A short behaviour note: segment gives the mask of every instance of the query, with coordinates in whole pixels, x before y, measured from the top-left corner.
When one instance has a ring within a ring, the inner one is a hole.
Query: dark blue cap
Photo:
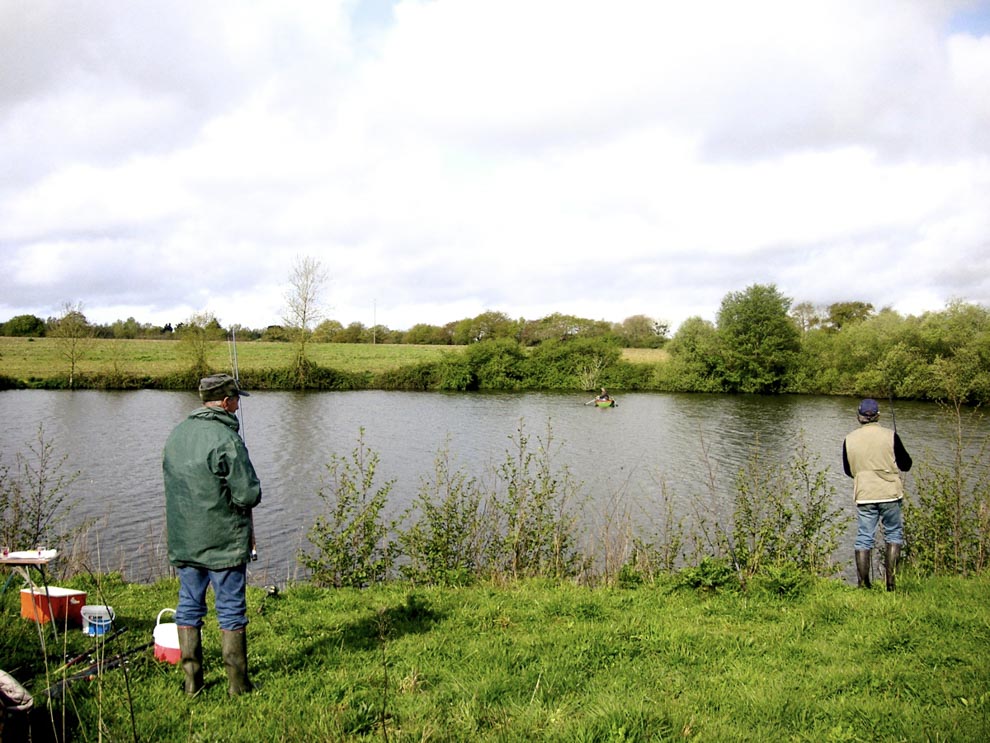
[[[867,398],[860,403],[858,410],[858,414],[864,416],[876,416],[879,412],[879,407],[876,400]]]

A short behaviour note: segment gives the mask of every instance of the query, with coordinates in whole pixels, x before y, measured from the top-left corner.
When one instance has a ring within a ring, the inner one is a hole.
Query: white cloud
[[[939,308],[952,297],[990,304],[986,265],[990,179],[990,41],[966,2],[698,2],[694,3],[441,0],[367,4],[340,2],[197,3],[161,0],[132,7],[104,1],[70,6],[42,1],[0,6],[0,158],[10,169],[0,186],[0,314],[52,314],[65,301],[82,301],[91,319],[110,322],[126,312],[145,322],[175,322],[206,308],[226,322],[259,327],[278,321],[293,258],[313,254],[332,274],[327,300],[335,319],[404,328],[420,322],[441,324],[492,309],[533,319],[556,311],[616,321],[642,312],[677,324],[692,314],[713,318],[723,295],[756,282],[775,283],[786,296],[823,303],[856,299],[912,313]]]

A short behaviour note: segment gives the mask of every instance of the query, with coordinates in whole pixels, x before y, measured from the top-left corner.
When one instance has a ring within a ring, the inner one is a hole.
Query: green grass
[[[105,373],[115,368],[119,373],[157,377],[184,371],[190,364],[178,342],[154,340],[98,340],[89,341],[78,365],[78,372],[84,374]],[[458,347],[442,346],[363,344],[313,344],[307,346],[307,357],[318,365],[346,372],[379,372],[435,359],[443,354],[455,351]],[[46,338],[35,339],[0,337],[0,374],[16,379],[45,379],[68,374],[68,362],[60,356],[56,341]],[[241,372],[290,367],[296,347],[288,343],[252,341],[236,343],[238,367]],[[217,343],[208,360],[215,369],[230,371],[230,350],[227,343]]]
[[[158,340],[118,340],[97,339],[88,341],[78,365],[77,374],[105,374],[112,371],[125,375],[158,378],[185,371],[190,365],[179,342]],[[375,374],[438,359],[445,354],[460,352],[464,347],[423,345],[309,343],[306,356],[317,365],[347,373],[367,372]],[[68,362],[60,355],[59,347],[53,338],[0,337],[0,374],[16,380],[44,380],[68,375]],[[238,366],[240,373],[291,367],[296,349],[293,344],[256,341],[241,342],[236,345]],[[667,352],[661,349],[625,349],[623,358],[634,363],[656,363],[667,359]],[[217,370],[230,370],[230,351],[226,342],[218,342],[207,361]]]
[[[400,741],[755,741],[976,741],[990,737],[990,614],[986,611],[989,577],[918,579],[904,574],[897,593],[859,591],[836,581],[819,581],[800,597],[786,600],[755,593],[704,594],[660,584],[627,590],[533,582],[509,586],[412,590],[399,582],[367,590],[324,590],[305,585],[290,587],[273,600],[254,587],[249,591],[249,655],[255,693],[228,700],[213,613],[205,631],[206,690],[191,701],[180,692],[181,670],[143,655],[124,672],[115,669],[96,682],[75,681],[64,705],[80,740],[136,740],[213,741],[379,740]],[[157,611],[175,603],[177,583],[126,584],[107,576],[99,593],[90,582],[89,603],[110,603],[126,632],[119,646],[132,647],[150,638]],[[6,669],[37,693],[47,685],[35,659],[39,640],[33,625],[19,618],[8,591],[0,648]],[[70,629],[69,656],[95,642]],[[133,702],[134,730],[127,702],[128,684]],[[46,712],[38,714],[38,724],[51,726]]]

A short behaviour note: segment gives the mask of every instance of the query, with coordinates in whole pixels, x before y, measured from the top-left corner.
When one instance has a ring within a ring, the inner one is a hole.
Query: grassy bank
[[[182,345],[177,341],[92,339],[87,342],[77,364],[76,373],[83,376],[106,375],[158,379],[185,373],[191,362],[183,353]],[[427,345],[312,343],[307,346],[307,357],[314,365],[348,374],[366,373],[376,375],[441,359],[449,354],[460,354],[465,347]],[[21,338],[0,336],[0,375],[31,386],[68,376],[69,365],[56,340],[51,338]],[[288,343],[251,341],[237,343],[238,368],[242,375],[292,367],[296,347]],[[621,358],[635,364],[650,364],[668,358],[663,349],[625,349]],[[207,363],[216,370],[231,370],[230,350],[226,343],[216,343],[207,356]]]
[[[391,741],[757,741],[976,741],[990,737],[990,627],[985,602],[990,583],[987,577],[917,579],[905,574],[896,593],[857,590],[836,581],[818,581],[797,598],[783,599],[757,592],[708,594],[664,584],[625,589],[530,582],[506,586],[411,590],[399,582],[365,590],[292,586],[273,598],[257,587],[249,592],[249,655],[256,692],[233,700],[227,699],[214,615],[205,630],[206,689],[198,699],[187,700],[179,690],[181,671],[140,652],[128,668],[112,670],[98,680],[70,683],[65,699],[51,704],[57,727],[63,710],[74,740],[208,741],[386,740]],[[75,585],[89,591],[89,603],[110,603],[127,632],[111,643],[110,654],[148,641],[159,609],[175,605],[176,582],[147,585],[125,584],[110,578]],[[20,619],[10,591],[4,596],[2,654],[5,668],[32,690],[40,703],[49,680],[37,660],[38,635],[32,623]],[[70,629],[65,648],[50,649],[51,667],[93,645],[94,640]],[[43,702],[34,724],[52,728]]]
[[[184,372],[189,366],[189,360],[183,356],[181,344],[176,341],[95,339],[88,342],[77,369],[80,374],[102,374],[114,368],[122,374],[158,377]],[[307,356],[316,364],[346,372],[369,372],[376,373],[435,359],[458,348],[447,346],[340,344],[314,344],[308,345]],[[61,356],[57,342],[49,338],[20,338],[0,337],[0,374],[17,379],[47,379],[67,374],[68,362]],[[253,341],[237,343],[238,365],[240,372],[289,367],[292,363],[295,347],[287,343]],[[212,349],[207,360],[216,369],[230,369],[230,360],[226,343],[218,343]]]

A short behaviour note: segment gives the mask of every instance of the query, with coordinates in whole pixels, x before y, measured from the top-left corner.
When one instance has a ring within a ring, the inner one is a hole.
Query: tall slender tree
[[[322,296],[329,275],[319,260],[307,256],[296,258],[289,276],[289,285],[285,295],[286,306],[283,316],[283,323],[296,347],[294,366],[300,388],[305,386],[309,364],[306,352],[306,346],[312,336],[313,328],[323,319],[324,311]]]
[[[55,339],[59,354],[69,365],[69,386],[72,390],[75,384],[78,365],[83,357],[93,338],[93,330],[82,311],[83,307],[81,302],[76,303],[64,302],[59,316],[54,320],[48,332],[49,336]]]

